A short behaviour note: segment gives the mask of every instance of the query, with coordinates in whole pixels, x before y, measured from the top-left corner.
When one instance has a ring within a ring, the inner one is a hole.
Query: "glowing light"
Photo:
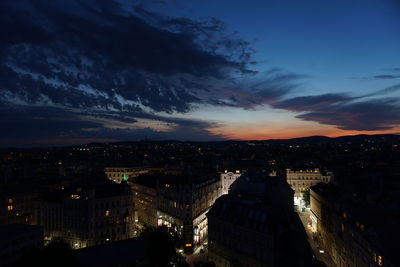
[[[192,247],[192,244],[191,243],[187,243],[186,242],[185,247]]]

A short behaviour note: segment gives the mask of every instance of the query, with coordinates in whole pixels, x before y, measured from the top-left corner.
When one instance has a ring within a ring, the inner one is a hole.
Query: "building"
[[[85,248],[76,250],[73,251],[73,256],[76,260],[79,266],[92,267],[102,267],[117,266],[121,267],[136,266],[148,266],[146,259],[149,244],[148,240],[141,238],[132,238],[118,241]]]
[[[243,175],[232,184],[229,194],[221,196],[215,203],[207,214],[208,220],[208,232],[209,260],[213,261],[217,266],[226,267],[289,266],[315,266],[311,249],[307,241],[307,237],[299,219],[293,208],[293,192],[289,186],[282,177],[269,177],[263,172],[257,173],[247,173]]]
[[[34,248],[39,248],[43,246],[44,238],[43,227],[21,224],[8,224],[0,227],[0,266],[13,266],[13,263],[27,251]]]
[[[2,192],[0,189],[0,225],[15,223],[34,224],[33,212],[34,210],[34,202],[39,194],[35,192],[21,191],[16,191]]]
[[[107,178],[115,182],[120,183],[123,181],[128,181],[129,178],[132,178],[138,176],[138,175],[147,173],[151,171],[151,169],[144,167],[105,167],[104,169],[105,175],[106,173]]]
[[[60,237],[69,243],[73,249],[77,249],[119,240],[130,238],[135,235],[134,222],[134,214],[132,196],[129,186],[126,184],[117,184],[106,179],[102,179],[90,184],[85,184],[61,190],[46,192],[36,203],[35,216],[37,224],[44,227],[45,239],[47,242],[56,237]]]
[[[140,227],[145,226],[157,226],[157,180],[152,178],[147,175],[145,176],[151,179],[137,179],[129,180],[128,183],[131,187],[133,194],[133,201],[135,204],[135,221],[136,225]]]
[[[181,236],[188,251],[190,251],[207,237],[207,221],[206,214],[215,201],[222,193],[222,189],[220,177],[215,174],[205,175],[186,174],[182,175],[166,174],[159,173],[139,176],[131,182],[131,186],[134,196],[135,207],[137,211],[137,224],[142,225],[159,226],[164,225],[174,228]]]
[[[235,180],[240,177],[242,173],[241,172],[240,170],[236,170],[235,172],[230,172],[232,171],[225,170],[224,172],[220,174],[220,176],[222,187],[222,194],[228,194],[229,190],[230,187]]]
[[[400,258],[398,255],[398,246],[397,241],[400,237],[400,231],[398,227],[400,223],[399,217],[384,210],[385,209],[366,202],[357,197],[334,184],[319,184],[310,188],[312,226],[315,233],[316,238],[320,239],[331,256],[335,264],[340,267],[348,266],[361,267],[367,266],[370,267],[387,266],[391,267],[400,265]]]
[[[326,183],[330,183],[333,179],[333,173],[328,171],[325,175],[317,168],[313,170],[302,170],[296,171],[289,169],[286,170],[286,176],[287,182],[292,188],[295,192],[294,197],[294,201],[295,205],[300,205],[302,197],[302,192],[308,191],[310,187],[315,185],[321,182]]]

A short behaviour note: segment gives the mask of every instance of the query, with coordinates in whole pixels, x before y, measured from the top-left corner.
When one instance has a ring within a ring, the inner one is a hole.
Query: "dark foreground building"
[[[78,183],[68,188],[43,193],[41,199],[36,202],[35,217],[37,224],[44,227],[45,241],[50,241],[54,238],[62,238],[74,249],[83,248],[130,238],[135,235],[134,228],[134,214],[132,196],[130,188],[127,184],[117,184],[105,178],[100,179],[88,179]]]
[[[245,174],[233,183],[228,195],[224,195],[217,200],[207,215],[209,227],[208,237],[209,241],[209,259],[215,262],[216,266],[223,267],[230,267],[285,266],[302,266],[306,267],[317,266],[317,262],[313,258],[312,251],[307,241],[307,236],[297,215],[294,211],[293,200],[293,191],[282,177],[268,177],[265,172]]]
[[[310,188],[311,202],[311,215],[316,236],[321,240],[337,266],[372,267],[377,267],[384,266],[389,267],[400,266],[399,247],[398,241],[400,238],[398,207],[396,212],[391,211],[388,207],[380,206],[378,202],[367,202],[356,195],[349,192],[334,184],[319,184]]]
[[[42,227],[22,224],[8,224],[0,227],[0,266],[13,266],[14,262],[22,255],[29,250],[35,248],[39,248],[43,246],[44,236],[43,229]]]
[[[73,257],[80,266],[89,267],[102,267],[117,266],[121,267],[142,266],[146,266],[146,255],[149,241],[142,238],[131,238],[128,239],[106,244],[75,250],[73,253]]]
[[[185,249],[189,252],[196,246],[206,239],[207,235],[207,219],[206,214],[215,201],[222,193],[221,178],[215,174],[206,175],[188,174],[152,174],[139,176],[131,184],[134,195],[135,209],[137,210],[138,224],[149,226],[166,226],[175,230],[181,237],[185,245]]]

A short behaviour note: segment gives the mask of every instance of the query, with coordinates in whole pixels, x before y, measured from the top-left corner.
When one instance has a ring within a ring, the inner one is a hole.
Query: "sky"
[[[309,0],[212,0],[144,0],[140,1],[124,0],[2,0],[0,6],[0,147],[27,147],[82,144],[92,142],[102,142],[169,139],[195,141],[283,139],[317,135],[334,136],[362,134],[400,133],[400,2],[393,0],[341,0],[331,1]]]

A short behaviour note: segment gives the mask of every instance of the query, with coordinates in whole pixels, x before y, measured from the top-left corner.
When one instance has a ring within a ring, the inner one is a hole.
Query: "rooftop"
[[[30,225],[22,224],[14,223],[16,224],[10,224],[2,226],[0,226],[0,240],[9,240],[10,238],[14,238],[23,235],[27,233],[38,232],[43,232],[43,227]]]

